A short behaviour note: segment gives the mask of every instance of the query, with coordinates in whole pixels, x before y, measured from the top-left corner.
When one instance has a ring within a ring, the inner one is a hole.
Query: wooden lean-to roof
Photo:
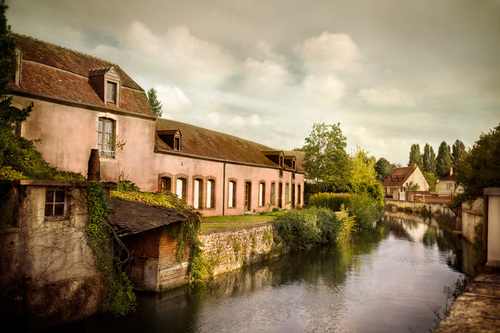
[[[13,94],[22,94],[48,98],[68,102],[79,103],[84,105],[105,108],[151,116],[155,116],[143,89],[124,72],[119,66],[107,61],[56,45],[41,41],[30,37],[17,34],[12,34],[22,52],[21,76],[19,86],[13,85],[11,90]],[[89,78],[91,72],[95,74],[98,70],[105,71],[113,67],[120,78],[120,102],[118,107],[114,105],[106,104],[92,85]]]
[[[170,209],[153,206],[145,203],[134,201],[128,201],[112,198],[111,202],[114,213],[108,216],[108,221],[115,231],[120,236],[124,236],[136,234],[163,227],[173,223],[182,222],[186,221],[189,216],[175,209]]]
[[[414,165],[413,166],[394,169],[392,173],[387,177],[383,183],[384,188],[385,187],[392,186],[403,186],[403,185],[406,181],[417,168],[417,167],[418,166]]]
[[[296,156],[296,170],[302,172],[303,170],[301,161],[303,160],[303,152],[290,152],[277,150],[270,147],[234,136],[184,123],[160,118],[156,123],[157,132],[172,130],[179,130],[182,134],[182,151],[176,152],[164,142],[161,139],[157,134],[156,139],[156,150],[159,152],[165,152],[183,154],[205,158],[238,163],[245,163],[273,167],[279,166],[266,156],[272,153],[278,154],[282,153],[286,156]]]

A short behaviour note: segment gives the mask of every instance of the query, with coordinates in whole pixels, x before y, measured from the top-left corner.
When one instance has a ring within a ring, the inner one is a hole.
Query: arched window
[[[170,177],[166,177],[166,176],[160,178],[160,191],[165,192],[163,191],[167,191],[171,192],[172,190],[172,181]]]
[[[260,182],[259,185],[259,206],[261,206],[261,207],[265,205],[265,182]]]
[[[187,183],[185,178],[177,178],[176,185],[176,193],[179,198],[185,201],[186,201],[186,194],[187,196],[186,185]]]
[[[208,180],[207,180],[206,199],[206,209],[215,208],[215,180],[211,179],[210,179]]]
[[[201,209],[203,206],[203,179],[194,179],[193,192],[193,207],[196,209]]]
[[[235,207],[236,207],[236,182],[234,181],[229,181],[228,186],[228,207],[232,208]]]

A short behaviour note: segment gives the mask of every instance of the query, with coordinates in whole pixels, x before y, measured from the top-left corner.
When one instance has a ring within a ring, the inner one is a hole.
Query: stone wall
[[[464,239],[471,243],[474,243],[475,229],[477,225],[483,222],[483,200],[484,199],[480,198],[473,202],[466,202],[462,204],[462,234]]]
[[[204,231],[200,236],[204,257],[210,260],[216,260],[218,264],[215,268],[214,274],[218,274],[224,272],[234,270],[251,263],[259,262],[267,258],[273,244],[273,226],[270,224],[262,224],[255,226],[223,229]]]
[[[399,210],[426,213],[430,214],[435,217],[442,218],[449,222],[454,230],[458,231],[462,230],[461,220],[455,213],[451,208],[443,204],[428,203],[408,201],[402,201],[396,200],[386,199],[386,205],[388,210]]]

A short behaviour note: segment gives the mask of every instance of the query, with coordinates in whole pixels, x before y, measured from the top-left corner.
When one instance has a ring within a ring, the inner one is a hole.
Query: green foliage
[[[12,36],[11,29],[7,22],[5,13],[8,8],[5,4],[5,0],[0,1],[0,96],[2,101],[0,105],[0,109],[4,110],[3,102],[8,91],[9,92],[11,80],[17,68],[17,64],[15,50],[15,41]],[[8,105],[10,105],[9,101]]]
[[[112,211],[107,192],[100,184],[94,181],[88,190],[87,197],[89,217],[89,222],[86,228],[89,244],[96,259],[97,265],[103,276],[104,290],[103,311],[110,312],[116,316],[124,315],[135,309],[136,303],[136,297],[133,291],[133,286],[124,272],[121,272],[121,268],[114,256],[113,232],[106,220],[107,217]]]
[[[404,185],[404,189],[407,191],[418,191],[420,189],[420,185],[418,183],[414,183],[411,181]]]
[[[359,194],[354,196],[349,208],[352,212],[356,219],[355,228],[357,231],[362,230],[366,230],[372,227],[373,223],[379,219],[381,212],[382,208],[379,202],[368,195],[364,194]]]
[[[317,207],[327,208],[333,211],[340,211],[342,206],[350,207],[353,196],[352,194],[344,194],[319,193],[312,195],[309,199],[309,205]]]
[[[453,167],[456,168],[458,165],[462,157],[465,155],[466,151],[464,143],[460,140],[457,139],[453,145],[452,144],[451,162]]]
[[[500,163],[500,124],[487,134],[483,133],[475,143],[472,148],[459,162],[457,170],[457,180],[464,188],[464,193],[469,200],[483,195],[483,189],[487,187],[500,187],[500,173],[498,170]]]
[[[424,153],[422,157],[423,165],[422,171],[423,171],[434,174],[436,169],[436,156],[433,149],[427,142],[424,148]]]
[[[362,182],[354,183],[352,181],[349,185],[349,192],[358,195],[367,196],[372,199],[379,208],[379,210],[385,209],[385,205],[383,189],[380,183],[374,181],[371,182]],[[346,207],[351,207],[348,203]]]
[[[444,141],[440,144],[438,151],[438,155],[436,161],[436,174],[438,178],[440,178],[448,174],[449,171],[451,166],[451,154],[449,145]]]
[[[150,104],[154,111],[157,116],[160,117],[162,116],[162,105],[160,101],[158,99],[157,92],[154,88],[150,88],[152,89],[148,90],[147,94]]]
[[[377,175],[377,179],[379,182],[383,182],[392,172],[393,171],[393,167],[392,166],[388,160],[382,157],[376,162],[375,167],[374,166]]]
[[[139,192],[140,190],[138,186],[134,183],[129,180],[121,180],[117,183],[117,187],[116,190],[120,192]]]
[[[334,212],[325,208],[319,208],[313,207],[302,210],[291,210],[280,216],[275,219],[275,227],[279,235],[287,246],[294,252],[308,250],[322,242],[322,240],[331,239],[332,234],[335,234],[335,230],[338,220]]]
[[[429,190],[431,191],[435,191],[436,188],[437,178],[435,174],[430,172],[422,171],[424,172],[422,172],[426,180],[429,185]]]
[[[419,144],[412,144],[409,155],[409,159],[408,166],[412,166],[416,162],[420,169],[421,168],[423,167],[422,154],[421,156],[420,148]]]
[[[358,183],[361,182],[373,182],[376,180],[376,176],[375,165],[376,161],[374,157],[367,156],[369,152],[365,151],[357,146],[355,155],[351,158],[350,163],[350,182]]]
[[[331,191],[336,192],[344,190],[349,181],[349,157],[345,150],[347,145],[346,138],[342,133],[340,127],[340,123],[332,125],[328,125],[324,123],[315,123],[309,135],[305,140],[305,143],[301,150],[305,153],[304,166],[309,178],[315,185],[315,191]]]

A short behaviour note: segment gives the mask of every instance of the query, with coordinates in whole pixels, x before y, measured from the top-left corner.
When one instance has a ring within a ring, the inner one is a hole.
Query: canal
[[[100,315],[85,321],[61,327],[54,331],[89,332],[427,332],[434,327],[437,319],[451,301],[453,295],[464,283],[472,272],[471,247],[453,235],[440,229],[435,221],[401,213],[386,213],[383,219],[373,231],[368,232],[345,244],[322,247],[304,254],[285,257],[273,262],[254,265],[239,271],[217,277],[210,286],[193,290],[182,288],[169,291],[159,295],[139,295],[137,312],[124,318],[116,319]]]

